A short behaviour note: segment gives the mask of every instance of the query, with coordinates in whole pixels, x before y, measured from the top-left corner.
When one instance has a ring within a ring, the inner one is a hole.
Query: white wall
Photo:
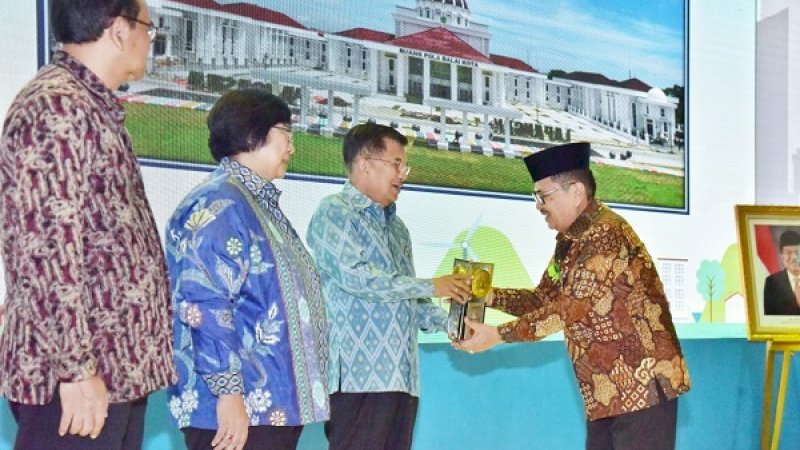
[[[0,125],[4,122],[5,114],[19,88],[27,82],[35,74],[37,67],[36,49],[37,45],[36,24],[36,6],[34,1],[17,2],[9,0],[5,0],[0,3],[0,16],[4,22],[0,30],[0,74]],[[0,277],[0,293],[5,291],[4,277]],[[2,270],[2,261],[0,261],[0,270]],[[0,304],[4,299],[0,297]]]
[[[800,82],[796,81],[800,73],[800,55],[798,49],[800,34],[800,3],[794,0],[762,0],[758,17],[757,33],[756,116],[756,199],[759,204],[796,204],[800,198],[800,129],[797,125],[800,114]]]
[[[0,28],[0,122],[4,118],[6,112],[19,88],[34,75],[37,68],[36,53],[37,40],[36,29],[36,1],[21,1],[3,0],[0,4],[0,16],[4,22]]]

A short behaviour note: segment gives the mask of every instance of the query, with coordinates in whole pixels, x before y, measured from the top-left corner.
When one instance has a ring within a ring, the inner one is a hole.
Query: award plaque
[[[472,262],[462,259],[454,259],[453,274],[471,275],[472,279],[471,292],[471,299],[463,304],[451,301],[450,306],[447,330],[451,338],[460,340],[471,337],[471,331],[464,323],[464,318],[468,317],[475,322],[483,322],[485,314],[485,302],[492,285],[493,263]]]

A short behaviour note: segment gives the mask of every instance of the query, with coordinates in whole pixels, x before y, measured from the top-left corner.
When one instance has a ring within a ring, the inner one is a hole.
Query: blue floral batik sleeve
[[[206,382],[210,391],[215,395],[242,393],[241,364],[238,354],[241,343],[234,326],[233,316],[241,288],[247,277],[249,267],[247,227],[238,220],[232,200],[224,199],[209,200],[202,196],[169,232],[180,238],[169,258],[174,287],[176,310],[181,325],[188,327],[189,333],[181,333],[178,357],[193,357],[189,365]],[[192,346],[193,352],[183,352],[188,346]]]

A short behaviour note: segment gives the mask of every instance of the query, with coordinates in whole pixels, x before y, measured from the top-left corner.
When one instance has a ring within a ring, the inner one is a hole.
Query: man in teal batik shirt
[[[321,274],[330,330],[329,389],[331,393],[331,418],[324,428],[332,450],[351,449],[408,449],[411,445],[419,394],[417,333],[444,331],[447,313],[431,302],[429,296],[448,297],[465,302],[469,295],[469,279],[464,276],[449,275],[434,279],[415,278],[409,232],[397,214],[395,202],[410,170],[405,150],[406,138],[391,127],[368,123],[354,127],[345,137],[343,155],[349,179],[341,192],[324,198],[310,222],[307,239]]]

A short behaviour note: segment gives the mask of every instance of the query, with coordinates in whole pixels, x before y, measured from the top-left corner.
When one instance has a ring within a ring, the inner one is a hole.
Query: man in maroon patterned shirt
[[[162,248],[124,121],[124,109],[113,93],[123,82],[143,77],[150,45],[156,31],[144,0],[50,0],[51,30],[63,47],[18,95],[7,114],[0,143],[0,239],[7,283],[5,328],[0,335],[0,395],[6,397],[19,428],[14,448],[103,449],[141,448],[147,394],[171,384],[176,378],[172,360],[169,288]]]

